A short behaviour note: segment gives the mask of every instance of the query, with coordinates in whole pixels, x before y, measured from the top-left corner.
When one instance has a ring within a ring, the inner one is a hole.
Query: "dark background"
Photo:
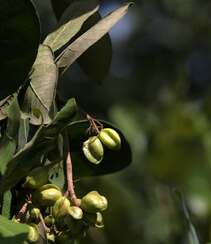
[[[200,243],[208,243],[211,239],[211,127],[211,92],[210,88],[211,78],[211,2],[207,0],[144,0],[136,1],[126,17],[117,24],[110,33],[113,45],[113,57],[110,72],[101,85],[96,81],[88,78],[76,63],[59,83],[61,97],[65,100],[69,97],[75,96],[79,104],[88,112],[98,117],[109,120],[118,126],[125,134],[131,144],[133,153],[133,164],[121,172],[107,176],[79,180],[75,184],[79,196],[94,189],[107,196],[109,203],[109,208],[105,215],[105,228],[101,230],[90,230],[89,234],[83,243],[113,244],[117,243],[128,244],[171,244],[190,243],[187,238],[188,228],[187,222],[176,198],[175,188],[184,193],[186,203],[189,209],[192,222],[196,229]],[[41,18],[43,38],[56,27],[56,20],[49,1],[35,0]],[[118,6],[125,1],[102,0],[100,12],[104,15]]]

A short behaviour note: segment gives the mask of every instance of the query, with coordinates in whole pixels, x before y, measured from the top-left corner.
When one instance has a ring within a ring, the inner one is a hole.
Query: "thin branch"
[[[73,173],[72,162],[70,150],[69,140],[67,140],[68,145],[67,146],[67,152],[66,165],[66,169],[67,185],[67,191],[65,192],[65,196],[68,196],[69,194],[72,203],[74,206],[78,206],[79,204],[78,205],[78,200],[74,189],[73,178]]]
[[[25,214],[27,210],[29,205],[32,204],[32,198],[31,193],[28,197],[27,195],[26,201],[22,206],[17,215],[16,214],[16,219],[19,220],[21,219],[24,214],[25,216]]]
[[[49,233],[50,231],[50,230],[46,225],[43,217],[41,213],[40,212],[39,219],[40,217],[40,221],[46,233]]]
[[[93,132],[97,134],[101,133],[100,132],[103,128],[103,124],[101,123],[96,119],[91,116],[87,113],[86,114],[86,118],[89,122],[90,124],[90,128],[89,126],[88,131],[91,131],[91,133]]]

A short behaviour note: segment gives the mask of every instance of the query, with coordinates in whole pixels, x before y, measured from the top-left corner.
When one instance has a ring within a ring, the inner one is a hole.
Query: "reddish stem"
[[[97,133],[98,135],[100,132],[101,129],[102,131],[103,126],[100,122],[92,117],[88,114],[86,114],[86,117],[90,124],[90,129],[88,129],[92,132],[93,131]]]
[[[39,217],[42,225],[45,231],[45,232],[49,233],[50,231],[50,230],[46,225],[43,217],[41,213],[40,213]]]
[[[32,204],[32,197],[30,194],[29,197],[28,195],[25,203],[24,203],[16,216],[16,219],[20,220],[25,213],[26,213],[28,206],[28,205]]]
[[[75,193],[73,181],[73,173],[72,162],[69,143],[68,141],[68,151],[66,161],[66,169],[67,185],[67,191],[65,192],[65,196],[68,196],[69,194],[72,203],[74,206],[78,206],[78,200]]]

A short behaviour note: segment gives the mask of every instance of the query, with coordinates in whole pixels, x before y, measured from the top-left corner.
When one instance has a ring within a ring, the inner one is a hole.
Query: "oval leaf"
[[[60,27],[56,30],[48,35],[44,41],[44,45],[45,44],[51,47],[51,48],[54,52],[56,51],[64,45],[80,30],[82,25],[87,18],[97,11],[99,7],[98,2],[97,0],[93,0],[85,1],[81,0],[83,1],[78,1],[73,3],[68,7],[64,13],[60,22]]]
[[[58,76],[57,68],[54,62],[54,58],[51,50],[48,46],[40,45],[37,57],[35,62],[32,68],[32,71],[30,77],[30,83],[26,91],[24,101],[22,107],[23,111],[30,115],[30,122],[33,124],[42,124],[40,123],[48,124],[51,120],[54,115],[54,102],[56,91]],[[33,112],[35,109],[40,111],[41,115],[40,117],[36,117]]]
[[[18,244],[24,244],[27,239],[28,234],[29,230],[28,226],[25,224],[16,223],[0,215],[0,243],[3,244],[15,243]]]
[[[40,40],[40,26],[38,17],[35,9],[31,1],[27,0],[21,0],[23,1],[15,0],[5,1],[1,0],[0,7],[0,51],[1,55],[0,66],[1,72],[0,95],[0,99],[5,97],[9,95],[15,91],[24,81],[36,57],[38,47]]]
[[[83,153],[82,148],[83,142],[87,140],[91,136],[87,133],[90,123],[86,120],[76,122],[72,123],[68,128],[69,137],[70,141],[70,147],[73,163],[73,168],[74,174],[73,172],[74,177],[92,176],[97,175],[102,175],[115,172],[121,170],[126,167],[130,164],[132,160],[131,151],[130,147],[127,141],[122,132],[109,123],[104,121],[99,121],[103,124],[104,128],[108,127],[116,130],[119,134],[121,138],[122,142],[121,149],[117,151],[113,151],[105,148],[104,157],[100,164],[94,165],[87,160]]]
[[[111,63],[112,57],[112,45],[111,40],[109,34],[107,34],[104,36],[98,41],[79,57],[78,62],[83,71],[92,79],[98,81],[99,81],[103,80],[109,71]],[[99,21],[101,20],[101,16],[98,11],[95,14],[89,17],[89,18],[84,24],[82,28],[81,33],[84,33]]]
[[[104,36],[85,52],[79,57],[78,62],[82,70],[93,80],[100,81],[104,79],[108,72],[111,64],[112,56],[112,45],[111,40],[109,34],[107,34]],[[71,4],[69,8],[65,12],[65,10],[72,1],[70,0],[63,0],[58,2],[57,0],[52,0],[52,6],[58,21],[62,15],[62,17],[60,22],[64,22],[68,15],[71,16]],[[85,21],[80,32],[76,35],[79,36],[84,33],[99,21],[101,20],[101,16],[99,12],[96,12]]]
[[[127,3],[129,4],[125,4],[108,15],[101,20],[86,32],[79,37],[73,42],[62,52],[58,58],[57,64],[59,68],[61,68],[63,74],[66,70],[67,70],[70,65],[75,61],[87,50],[107,33],[127,12],[128,9],[131,5],[131,3]]]

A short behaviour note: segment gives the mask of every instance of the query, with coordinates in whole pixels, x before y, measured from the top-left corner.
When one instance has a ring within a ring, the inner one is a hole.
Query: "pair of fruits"
[[[103,160],[104,154],[104,149],[103,145],[109,149],[112,150],[119,150],[121,147],[121,139],[119,135],[114,129],[109,128],[105,128],[101,130],[97,136],[93,136],[91,137],[83,143],[83,152],[85,156],[88,161],[94,164],[98,164]]]

